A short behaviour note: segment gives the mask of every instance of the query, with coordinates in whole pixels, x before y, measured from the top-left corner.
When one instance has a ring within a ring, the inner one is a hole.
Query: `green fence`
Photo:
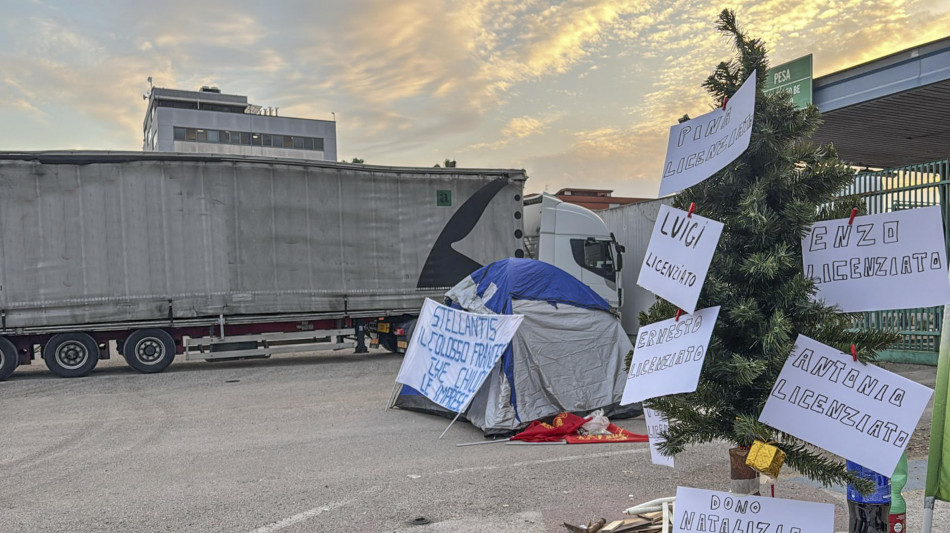
[[[847,194],[857,194],[862,198],[869,214],[875,214],[936,205],[941,206],[946,239],[950,211],[948,207],[950,158],[936,161],[873,172],[859,172]],[[869,312],[865,314],[859,326],[899,330],[903,339],[881,354],[882,360],[936,365],[944,307],[911,309]],[[950,240],[946,244],[950,257]]]

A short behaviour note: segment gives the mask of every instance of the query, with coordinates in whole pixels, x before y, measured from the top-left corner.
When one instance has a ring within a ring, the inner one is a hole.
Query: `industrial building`
[[[337,161],[336,124],[334,120],[319,120],[278,116],[278,109],[249,104],[247,96],[224,94],[216,87],[203,87],[197,91],[191,91],[153,87],[146,96],[149,102],[143,126],[143,151],[228,154],[314,160]]]

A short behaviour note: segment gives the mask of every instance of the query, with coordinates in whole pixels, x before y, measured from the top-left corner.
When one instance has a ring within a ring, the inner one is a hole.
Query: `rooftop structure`
[[[336,121],[283,117],[278,115],[278,109],[249,104],[246,96],[225,94],[215,87],[203,87],[197,91],[191,91],[153,87],[146,96],[149,102],[143,126],[143,151],[227,154],[253,156],[264,156],[299,159],[337,161]]]

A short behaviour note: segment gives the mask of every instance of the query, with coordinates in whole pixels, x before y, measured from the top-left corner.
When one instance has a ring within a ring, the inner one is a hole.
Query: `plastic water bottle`
[[[847,461],[847,469],[859,477],[870,480],[875,483],[875,491],[865,496],[857,491],[853,485],[849,484],[848,489],[848,501],[850,520],[849,533],[888,533],[891,498],[891,489],[889,477],[885,476],[851,461]]]
[[[889,533],[906,533],[906,503],[900,492],[907,482],[908,466],[906,453],[903,453],[893,474],[890,479],[891,489],[891,503],[889,511]]]

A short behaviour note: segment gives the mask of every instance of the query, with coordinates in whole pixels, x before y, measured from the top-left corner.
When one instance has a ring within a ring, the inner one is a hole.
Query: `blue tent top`
[[[480,298],[493,283],[497,290],[490,300],[484,304],[497,314],[512,314],[512,299],[545,301],[555,305],[562,303],[577,307],[610,311],[608,302],[579,280],[556,266],[538,260],[528,259],[509,258],[494,262],[475,271],[470,276],[477,286],[476,292]]]

